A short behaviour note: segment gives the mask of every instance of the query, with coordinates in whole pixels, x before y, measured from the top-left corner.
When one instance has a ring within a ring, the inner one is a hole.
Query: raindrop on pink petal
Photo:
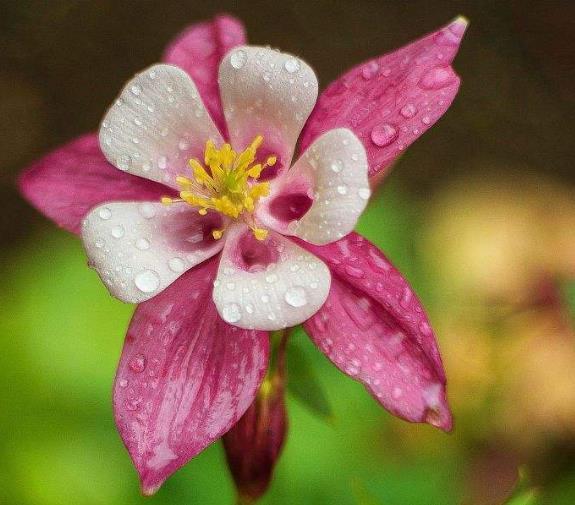
[[[371,132],[371,139],[374,144],[380,147],[386,146],[390,144],[396,140],[398,136],[398,132],[396,128],[392,125],[388,123],[381,123],[373,128]]]
[[[434,90],[443,88],[455,81],[455,75],[453,71],[450,67],[443,67],[439,66],[430,69],[422,76],[418,83],[420,88]]]
[[[141,354],[137,354],[131,359],[129,363],[129,367],[132,371],[136,373],[140,373],[143,372],[146,366],[146,361],[145,356]]]

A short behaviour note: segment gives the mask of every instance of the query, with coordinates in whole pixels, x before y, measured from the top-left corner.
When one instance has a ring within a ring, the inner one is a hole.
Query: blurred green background
[[[464,13],[472,22],[455,66],[464,79],[461,92],[446,116],[399,161],[361,222],[359,230],[383,248],[412,283],[426,305],[438,335],[447,370],[457,429],[450,435],[390,418],[360,387],[334,369],[301,333],[291,341],[291,352],[304,352],[332,405],[334,421],[327,422],[313,415],[293,398],[289,398],[290,434],[265,504],[495,505],[503,502],[513,486],[519,465],[528,467],[542,504],[575,504],[575,334],[570,310],[575,276],[575,177],[572,159],[575,62],[575,3],[567,1],[371,1],[367,0],[263,2],[201,1],[37,1],[0,0],[0,194],[1,198],[0,319],[0,503],[24,505],[173,503],[231,504],[234,494],[220,444],[214,445],[172,477],[153,498],[140,498],[136,475],[113,424],[111,386],[131,308],[111,299],[93,272],[87,269],[79,241],[47,222],[20,199],[14,187],[15,174],[35,158],[85,131],[94,130],[124,81],[140,69],[158,60],[165,44],[186,25],[226,10],[244,19],[251,43],[266,44],[299,54],[315,68],[323,86],[352,65],[395,48]]]

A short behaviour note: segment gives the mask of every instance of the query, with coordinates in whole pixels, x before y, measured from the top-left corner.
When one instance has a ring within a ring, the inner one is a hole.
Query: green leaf
[[[538,492],[531,485],[527,472],[525,468],[520,468],[517,482],[514,490],[504,505],[537,505],[538,501]]]
[[[305,353],[299,346],[296,339],[292,338],[289,342],[287,352],[288,390],[294,397],[314,414],[324,420],[329,422],[333,421],[333,410],[322,385],[318,379],[314,369]]]

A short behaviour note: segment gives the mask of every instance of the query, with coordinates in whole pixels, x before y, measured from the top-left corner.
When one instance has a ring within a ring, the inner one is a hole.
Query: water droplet
[[[289,58],[284,64],[285,69],[288,73],[292,73],[297,72],[300,68],[300,64],[297,59],[293,58]]]
[[[230,57],[230,63],[233,68],[237,70],[242,68],[245,64],[247,60],[247,53],[243,50],[240,49],[232,53]]]
[[[185,270],[185,263],[182,259],[178,257],[174,257],[169,260],[168,263],[169,268],[174,272],[179,273]]]
[[[348,194],[347,193],[348,189],[347,186],[343,185],[341,185],[337,187],[337,192],[342,195]]]
[[[178,148],[182,151],[189,149],[190,145],[188,141],[185,139],[181,139],[178,144]]]
[[[240,308],[236,303],[232,303],[223,307],[222,316],[225,321],[229,323],[234,323],[238,322],[241,318],[241,313]]]
[[[155,271],[146,269],[140,272],[135,276],[134,282],[137,288],[144,293],[149,293],[153,292],[158,288],[160,284],[160,280],[159,276]]]
[[[400,113],[403,117],[408,118],[408,119],[414,117],[417,112],[417,108],[412,104],[406,104],[405,106],[401,108]]]
[[[386,146],[390,144],[397,139],[398,135],[397,129],[392,125],[388,123],[381,123],[373,128],[371,132],[371,139],[374,144],[380,147]]]
[[[120,238],[124,236],[125,231],[123,226],[121,225],[115,225],[111,230],[111,235],[115,238]]]
[[[142,126],[143,123],[142,122],[138,117],[135,117],[133,120],[135,125],[136,124],[138,126]]]
[[[364,79],[368,80],[375,76],[377,73],[379,69],[379,65],[376,61],[372,61],[363,66],[362,71],[362,75]]]
[[[277,281],[277,275],[273,274],[269,274],[271,275],[266,276],[266,281],[269,283],[273,283]]]
[[[261,301],[264,303],[268,303],[270,300],[269,296],[265,294],[261,296]]]
[[[293,307],[304,307],[307,303],[307,298],[306,293],[304,288],[300,286],[296,286],[288,289],[285,294],[284,298],[287,304]]]
[[[120,379],[118,383],[120,387],[124,388],[127,387],[128,383],[129,382],[125,379]]]
[[[112,212],[109,208],[105,207],[102,207],[98,212],[99,217],[103,220],[109,220],[112,216]]]
[[[136,242],[136,247],[141,250],[145,250],[149,249],[150,245],[150,243],[147,239],[143,238],[139,238]]]
[[[397,400],[398,399],[402,396],[403,393],[400,387],[395,387],[392,392],[392,397]]]
[[[157,160],[157,164],[160,169],[165,169],[167,166],[167,160],[166,156],[162,156]]]
[[[150,219],[156,216],[156,211],[154,207],[151,203],[144,203],[139,206],[139,210],[142,216],[147,219]]]
[[[369,199],[369,198],[371,194],[371,190],[368,188],[360,188],[358,191],[358,195],[361,199],[365,200]]]
[[[248,314],[252,314],[254,311],[254,307],[251,305],[249,304],[245,306],[245,309]]]
[[[131,157],[126,155],[121,155],[116,159],[116,163],[117,167],[121,170],[126,171],[131,167],[132,161]]]
[[[338,159],[339,160],[335,160],[331,163],[330,167],[333,172],[338,173],[342,171],[343,167],[344,166],[342,161]]]
[[[136,84],[132,85],[130,89],[133,94],[137,96],[141,94],[142,90],[141,86],[140,86]]]
[[[428,116],[424,116],[421,120],[423,124],[428,125],[431,123],[431,118]]]
[[[155,70],[151,70],[148,75],[149,75],[149,78],[153,80],[154,79],[157,77],[157,74]]]
[[[144,355],[142,354],[138,354],[131,358],[129,362],[129,367],[132,371],[136,373],[139,373],[143,372],[146,366],[146,359]]]
[[[443,88],[451,83],[455,80],[455,76],[450,67],[434,67],[427,71],[421,78],[418,83],[421,88],[434,90]]]

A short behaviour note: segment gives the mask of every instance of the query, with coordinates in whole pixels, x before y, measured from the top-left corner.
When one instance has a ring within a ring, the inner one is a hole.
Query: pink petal
[[[220,319],[212,302],[210,293],[217,266],[217,259],[213,258],[185,274],[154,299],[139,305],[129,327],[114,387],[114,404],[117,426],[140,476],[143,492],[152,495],[167,477],[231,428],[251,404],[266,370],[268,361],[268,335],[264,332],[242,330],[227,324]]]
[[[332,286],[326,304],[304,325],[312,339],[337,367],[351,377],[363,383],[371,394],[390,412],[411,422],[427,422],[447,431],[452,428],[452,419],[445,395],[445,375],[434,335],[420,303],[404,278],[375,246],[355,232],[336,243],[320,247],[298,242],[326,262],[332,271]]]
[[[465,18],[458,18],[445,27],[389,54],[376,58],[354,68],[328,86],[321,95],[315,108],[302,134],[301,148],[302,152],[322,133],[330,129],[341,127],[350,128],[362,141],[368,155],[370,177],[374,176],[389,167],[404,150],[435,123],[448,109],[459,88],[460,80],[450,65],[457,52],[467,24]]]
[[[80,233],[82,220],[92,207],[106,201],[149,201],[158,200],[170,192],[166,187],[151,181],[120,172],[106,160],[100,149],[97,135],[90,133],[76,139],[54,151],[36,162],[22,174],[19,180],[19,187],[25,198],[42,213],[62,227],[74,233]]]
[[[193,25],[188,28],[175,39],[167,48],[164,55],[163,61],[176,65],[185,70],[193,79],[207,108],[218,127],[225,134],[226,128],[223,116],[217,79],[219,64],[224,55],[232,48],[246,43],[246,39],[244,27],[240,21],[230,16],[222,15],[214,18],[213,20]]]

